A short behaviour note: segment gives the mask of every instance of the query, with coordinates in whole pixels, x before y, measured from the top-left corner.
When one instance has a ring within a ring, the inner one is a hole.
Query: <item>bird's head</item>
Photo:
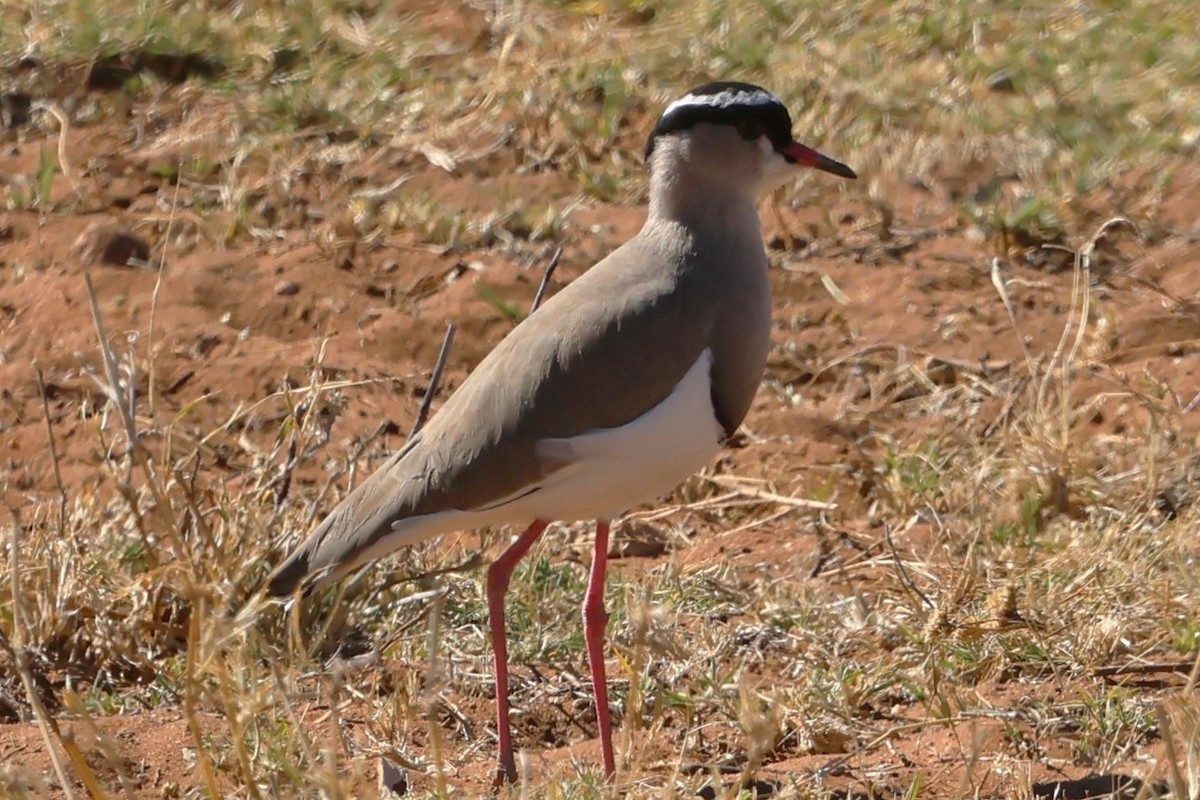
[[[721,81],[706,84],[693,89],[669,105],[659,118],[647,142],[645,155],[652,172],[652,180],[673,180],[689,173],[757,196],[778,187],[806,167],[851,179],[858,177],[849,167],[798,142],[792,136],[792,122],[788,110],[776,96],[765,89],[748,83]]]

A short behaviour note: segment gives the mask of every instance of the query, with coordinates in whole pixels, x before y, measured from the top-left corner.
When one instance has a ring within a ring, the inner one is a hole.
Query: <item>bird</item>
[[[504,605],[513,570],[552,521],[595,521],[595,537],[582,614],[605,778],[614,781],[616,773],[604,656],[604,587],[611,520],[628,509],[661,497],[709,463],[742,424],[764,373],[771,325],[771,296],[757,200],[809,168],[854,180],[853,169],[795,140],[788,108],[773,92],[741,81],[715,81],[693,88],[664,107],[647,140],[644,153],[649,172],[649,211],[639,232],[553,296],[508,333],[453,392],[431,420],[346,496],[266,578],[266,594],[279,598],[324,585],[406,545],[461,530],[510,525],[527,526],[487,569],[486,590],[494,661],[498,784],[517,780],[509,716],[507,647]]]

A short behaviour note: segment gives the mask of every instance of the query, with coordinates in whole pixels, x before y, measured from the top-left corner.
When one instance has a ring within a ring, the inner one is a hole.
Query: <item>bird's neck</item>
[[[761,249],[761,223],[758,215],[756,199],[752,196],[694,174],[682,174],[663,171],[652,176],[649,201],[649,219],[673,222],[689,230],[703,240],[721,239],[734,244],[743,243]]]

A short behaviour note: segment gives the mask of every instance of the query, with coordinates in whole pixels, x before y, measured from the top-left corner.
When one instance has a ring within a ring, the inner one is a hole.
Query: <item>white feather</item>
[[[733,106],[780,105],[783,103],[773,94],[765,90],[728,89],[710,94],[689,94],[671,103],[663,113],[664,117],[682,107],[697,106],[722,108]]]

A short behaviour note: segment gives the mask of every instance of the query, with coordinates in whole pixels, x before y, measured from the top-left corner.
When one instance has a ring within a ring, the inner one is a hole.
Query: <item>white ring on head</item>
[[[765,90],[726,89],[712,94],[688,94],[670,104],[663,113],[664,117],[681,108],[688,107],[707,107],[726,108],[732,106],[753,106],[782,105],[781,101],[773,94]]]

